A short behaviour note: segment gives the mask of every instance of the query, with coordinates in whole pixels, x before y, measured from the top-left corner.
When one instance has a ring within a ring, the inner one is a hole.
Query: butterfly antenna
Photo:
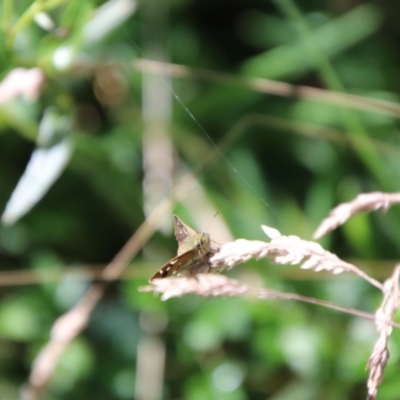
[[[206,233],[205,232],[211,224],[212,222],[219,213],[219,211],[217,211],[208,223],[202,233]]]

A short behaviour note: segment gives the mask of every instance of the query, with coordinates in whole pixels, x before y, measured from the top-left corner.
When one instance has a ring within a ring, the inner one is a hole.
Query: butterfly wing
[[[173,219],[174,225],[175,236],[178,242],[178,250],[177,254],[180,255],[187,252],[193,248],[195,239],[198,233],[188,226],[179,218],[175,215],[173,215]]]
[[[190,250],[183,254],[176,256],[170,260],[159,270],[154,275],[149,281],[150,283],[155,279],[161,279],[166,278],[172,275],[180,270],[183,270],[189,267],[193,258],[195,250]]]

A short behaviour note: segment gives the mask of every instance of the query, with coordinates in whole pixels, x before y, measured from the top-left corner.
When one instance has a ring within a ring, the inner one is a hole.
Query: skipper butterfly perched
[[[199,273],[206,273],[210,271],[211,267],[209,259],[212,255],[216,253],[216,250],[212,249],[210,235],[207,233],[198,233],[188,226],[174,214],[173,216],[175,236],[178,242],[178,251],[177,255],[166,263],[149,281],[150,283],[155,279],[160,279],[168,277],[175,274],[195,275]]]

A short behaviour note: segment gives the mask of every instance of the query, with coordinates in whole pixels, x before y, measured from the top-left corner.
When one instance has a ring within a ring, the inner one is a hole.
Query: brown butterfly
[[[205,233],[198,233],[184,223],[175,215],[173,215],[174,228],[175,232],[175,236],[178,242],[178,251],[177,255],[165,264],[149,281],[150,283],[155,279],[160,279],[168,277],[174,274],[182,274],[192,276],[201,273],[205,273],[210,271],[211,266],[208,259],[217,251],[211,248],[211,240],[209,234]]]

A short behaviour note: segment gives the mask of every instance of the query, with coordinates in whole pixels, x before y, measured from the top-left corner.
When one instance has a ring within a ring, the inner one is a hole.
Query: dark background
[[[41,28],[25,13],[33,2],[19,1],[6,13],[7,2],[2,3],[1,76],[18,67],[41,67],[47,79],[38,101],[28,102],[20,98],[0,105],[0,203],[4,209],[33,152],[39,125],[50,108],[55,115],[52,128],[64,117],[72,126],[61,131],[74,147],[65,170],[33,209],[11,226],[0,226],[0,400],[17,398],[20,386],[26,382],[36,352],[47,342],[53,321],[77,302],[90,282],[89,272],[97,273],[112,259],[145,219],[144,206],[149,211],[170,194],[184,172],[191,172],[198,182],[172,210],[197,231],[207,230],[218,244],[236,238],[267,240],[260,228],[261,223],[308,240],[331,208],[364,192],[397,190],[400,171],[398,119],[388,108],[398,103],[400,11],[395,2],[317,1],[140,1],[134,14],[101,38],[89,42],[84,31],[103,2],[71,0],[46,9],[56,25],[50,32]],[[149,387],[161,382],[156,372],[139,377],[140,352],[164,369],[163,399],[206,399],[365,399],[367,375],[365,367],[377,336],[372,322],[301,303],[240,298],[206,300],[191,296],[162,302],[158,296],[137,291],[176,252],[177,245],[171,230],[171,213],[166,213],[162,230],[155,233],[118,282],[111,284],[93,314],[87,329],[74,341],[62,359],[47,392],[45,399],[106,399],[153,398],[138,395],[140,385]],[[337,277],[259,261],[238,266],[228,274],[251,285],[322,298],[339,304],[372,312],[379,306],[379,292],[347,274]],[[360,214],[321,241],[326,248],[382,280],[389,276],[399,254],[398,211],[395,207],[384,214]],[[308,100],[294,86],[290,97],[258,92],[244,83],[251,76],[326,89],[320,100]],[[168,74],[151,74],[153,87],[146,89],[144,74],[149,66],[134,64],[141,59],[166,60],[189,67],[190,76],[173,79],[173,91],[184,104],[184,108],[168,88]],[[398,357],[400,341],[398,331],[392,332],[391,356],[378,399],[400,398]],[[386,102],[381,106],[359,111],[363,101],[355,99],[353,107],[330,104],[329,91],[349,93]],[[143,161],[143,144],[150,138],[159,154],[152,166]],[[143,183],[153,167],[164,174],[150,192],[143,192]],[[57,68],[61,48],[70,52],[70,64]],[[143,99],[147,89],[151,100],[143,118]],[[104,22],[90,29],[98,35],[107,30]],[[235,81],[227,82],[212,72],[231,74]]]

